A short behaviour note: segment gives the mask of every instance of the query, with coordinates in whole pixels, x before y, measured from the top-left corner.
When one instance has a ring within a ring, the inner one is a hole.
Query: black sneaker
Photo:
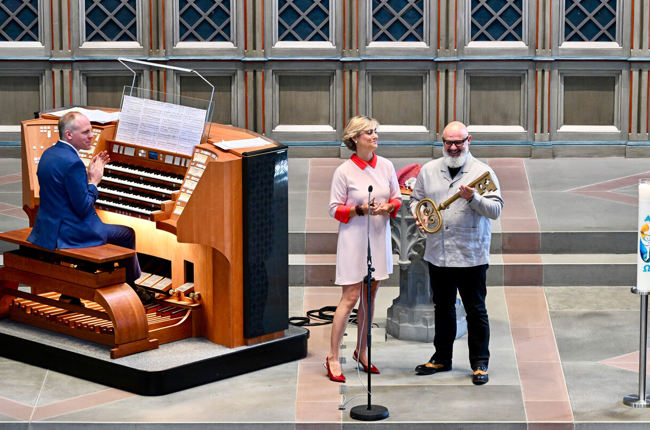
[[[473,373],[472,381],[474,385],[481,385],[485,384],[489,381],[487,365],[482,364],[478,366],[477,366]]]

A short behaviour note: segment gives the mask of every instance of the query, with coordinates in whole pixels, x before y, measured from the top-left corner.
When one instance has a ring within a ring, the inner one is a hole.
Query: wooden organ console
[[[211,123],[209,137],[195,147],[191,156],[115,141],[116,123],[98,125],[93,123],[94,139],[90,150],[80,152],[86,165],[95,154],[107,149],[112,160],[106,167],[95,206],[99,216],[106,223],[128,225],[136,231],[136,248],[144,274],[136,283],[157,294],[154,303],[143,306],[131,288],[124,284],[124,271],[117,262],[132,251],[108,246],[49,252],[24,241],[30,230],[2,233],[0,238],[21,245],[15,256],[5,252],[5,267],[0,269],[0,316],[112,346],[111,358],[155,348],[160,344],[192,336],[200,336],[230,348],[282,337],[288,323],[288,274],[287,213],[288,193],[287,148],[263,137],[263,145],[240,149],[223,150],[211,143],[262,137],[247,130]],[[22,122],[23,205],[32,226],[37,217],[39,200],[39,188],[36,173],[42,152],[58,141],[57,119],[42,114],[39,118]],[[57,299],[61,293],[82,299],[83,306],[62,303]],[[17,290],[20,283],[32,286],[30,293]],[[103,258],[88,258],[88,252],[103,253]]]

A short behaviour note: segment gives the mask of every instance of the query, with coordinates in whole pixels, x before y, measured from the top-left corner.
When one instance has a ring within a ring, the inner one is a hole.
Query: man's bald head
[[[458,140],[455,138],[449,137],[450,134],[453,134],[455,136],[459,134],[462,135],[461,139],[466,138],[464,137],[470,136],[466,126],[462,122],[458,121],[452,121],[446,125],[443,131],[443,140]]]

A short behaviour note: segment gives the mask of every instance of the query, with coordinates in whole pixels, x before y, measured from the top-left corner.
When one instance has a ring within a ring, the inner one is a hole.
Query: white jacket
[[[491,219],[498,219],[504,204],[500,191],[498,180],[493,170],[486,164],[476,159],[468,153],[467,161],[452,180],[449,171],[442,158],[427,162],[420,171],[409,203],[411,212],[415,214],[415,207],[420,199],[429,198],[439,205],[458,192],[459,186],[468,184],[489,170],[498,191],[488,191],[482,195],[477,192],[469,202],[462,198],[457,199],[447,209],[440,211],[443,219],[442,228],[434,234],[426,234],[426,246],[424,259],[434,265],[441,267],[468,267],[489,264],[489,255],[491,235]]]

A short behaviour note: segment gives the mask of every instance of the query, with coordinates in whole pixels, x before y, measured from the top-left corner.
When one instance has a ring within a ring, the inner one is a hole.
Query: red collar
[[[375,168],[377,163],[377,158],[376,154],[373,153],[373,155],[372,159],[368,162],[360,158],[355,154],[351,155],[351,159],[361,170],[365,169],[368,165],[373,168]]]

